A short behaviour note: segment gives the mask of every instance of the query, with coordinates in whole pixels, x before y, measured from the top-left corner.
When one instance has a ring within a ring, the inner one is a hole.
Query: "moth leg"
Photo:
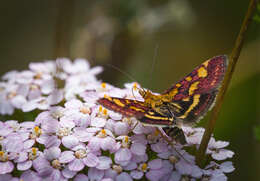
[[[183,157],[183,155],[175,148],[173,143],[171,139],[170,141],[167,136],[164,134],[163,134],[161,129],[157,127],[156,130],[157,128],[157,130],[165,141],[172,147],[181,158],[183,158],[183,160],[184,160],[188,163],[192,163],[190,161]],[[166,127],[166,128],[171,129],[170,127]],[[162,129],[164,129],[163,127]],[[185,141],[186,143],[186,140]]]
[[[187,143],[184,133],[182,129],[177,127],[177,126],[173,127],[164,127],[163,129],[166,134],[177,142],[181,143],[183,145]]]
[[[173,118],[173,124],[176,125],[177,124],[176,121],[174,114],[171,109],[167,106],[166,107],[167,111],[168,110],[170,117],[168,118]]]

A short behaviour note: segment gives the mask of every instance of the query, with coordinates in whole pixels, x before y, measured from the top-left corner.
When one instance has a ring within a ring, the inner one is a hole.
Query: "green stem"
[[[256,8],[257,0],[251,0],[241,28],[236,40],[235,45],[229,57],[229,63],[226,74],[224,78],[223,84],[221,88],[217,97],[216,104],[212,111],[211,117],[204,134],[201,142],[200,146],[196,155],[196,161],[198,165],[202,166],[203,164],[205,153],[207,146],[214,129],[216,121],[218,117],[223,100],[225,94],[231,79],[237,62],[240,54],[245,37],[246,32],[252,19],[253,13]]]

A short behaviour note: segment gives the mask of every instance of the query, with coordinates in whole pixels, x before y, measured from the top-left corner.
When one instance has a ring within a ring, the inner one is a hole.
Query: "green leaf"
[[[253,18],[253,20],[259,23],[260,23],[260,16],[256,14]]]
[[[256,127],[255,126],[254,131],[255,135],[258,141],[259,140],[260,142],[260,126]]]

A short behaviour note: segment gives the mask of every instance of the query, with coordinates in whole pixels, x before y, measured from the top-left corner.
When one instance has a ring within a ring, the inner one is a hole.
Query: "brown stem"
[[[226,74],[224,78],[223,84],[221,88],[217,97],[216,104],[212,111],[211,117],[204,134],[201,142],[200,146],[196,155],[196,161],[198,165],[202,166],[203,164],[206,149],[209,141],[214,129],[216,121],[218,117],[223,100],[225,94],[231,79],[237,62],[241,51],[246,32],[252,19],[253,13],[256,8],[257,1],[255,0],[251,0],[241,28],[236,40],[234,47],[229,57],[229,63]]]
[[[71,24],[73,12],[74,1],[68,0],[59,0],[58,3],[58,15],[56,27],[55,44],[54,54],[54,58],[59,57],[69,57],[70,55],[69,51],[70,49],[70,43],[69,41]]]

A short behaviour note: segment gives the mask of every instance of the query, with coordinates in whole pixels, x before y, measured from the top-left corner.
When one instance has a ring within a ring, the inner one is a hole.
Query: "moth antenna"
[[[131,90],[132,92],[132,94],[135,99],[136,100],[137,100],[134,94],[134,90],[133,92],[134,87],[134,85]]]
[[[157,43],[154,49],[154,54],[153,58],[152,67],[150,71],[150,81],[149,79],[148,86],[151,82],[152,78],[151,77],[152,77],[152,73],[154,72],[156,61],[156,57],[157,59],[159,46]]]
[[[135,82],[137,82],[135,78],[132,77],[134,76],[132,76],[128,73],[122,70],[116,66],[111,64],[105,64],[108,66],[111,68],[112,68],[123,74],[130,79]]]

